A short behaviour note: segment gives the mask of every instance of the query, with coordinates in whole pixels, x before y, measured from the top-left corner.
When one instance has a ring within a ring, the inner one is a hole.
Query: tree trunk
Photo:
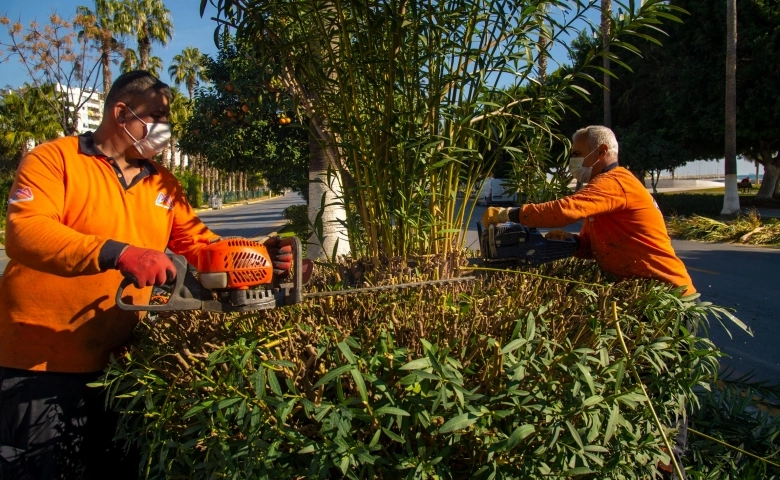
[[[167,167],[169,171],[173,171],[177,151],[176,150],[176,142],[177,140],[172,135],[170,142],[170,156]]]
[[[539,54],[538,59],[538,75],[539,81],[543,86],[546,81],[547,59],[548,55],[547,50],[548,40],[543,28],[543,17],[539,17],[540,32],[538,39]],[[542,13],[545,13],[547,6],[543,4],[540,7]]]
[[[727,0],[727,34],[725,108],[725,191],[722,215],[735,215],[740,213],[740,207],[737,183],[736,144],[736,57],[737,35],[737,21],[736,0]]]
[[[317,139],[310,132],[309,139],[310,154],[308,215],[311,223],[314,227],[312,234],[308,239],[307,258],[314,260],[326,258],[335,261],[338,256],[349,254],[349,241],[345,231],[339,220],[347,217],[342,202],[341,180],[336,170],[329,167],[328,157]]]
[[[112,76],[110,58],[110,41],[104,40],[102,43],[102,52],[101,59],[103,78],[103,91],[104,99],[107,94],[111,86],[112,80]]]
[[[603,46],[605,53],[609,53],[609,40],[611,32],[611,20],[612,0],[601,0],[601,25]],[[612,124],[611,117],[611,77],[606,73],[603,74],[604,96],[603,100],[604,118],[604,126],[611,128]],[[603,59],[603,68],[609,72],[610,67],[610,60],[605,56]]]
[[[760,141],[759,153],[760,158],[755,160],[764,166],[764,176],[755,199],[768,200],[772,199],[777,193],[780,186],[780,159],[780,153],[773,157],[772,152],[765,141]]]
[[[151,47],[151,41],[148,35],[144,35],[144,36],[138,39],[139,68],[141,70],[148,70],[148,63]]]

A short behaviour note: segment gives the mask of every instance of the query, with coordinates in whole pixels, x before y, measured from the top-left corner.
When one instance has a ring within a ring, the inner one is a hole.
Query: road
[[[734,327],[730,328],[733,339],[715,322],[711,325],[710,336],[717,345],[733,358],[722,360],[722,365],[734,368],[736,372],[745,373],[753,370],[757,378],[777,381],[780,377],[780,349],[775,348],[776,340],[780,335],[780,325],[777,321],[777,282],[775,276],[780,270],[780,249],[720,244],[709,244],[687,241],[673,241],[674,248],[688,268],[694,283],[705,301],[736,310],[736,316],[750,326],[754,333],[752,338]],[[288,194],[282,197],[256,203],[217,210],[201,211],[199,215],[207,225],[220,235],[254,237],[268,234],[279,229],[285,222],[282,212],[287,206],[304,202],[298,195]],[[471,221],[467,237],[467,247],[478,249],[475,221]],[[0,248],[0,268],[4,269],[7,260],[4,249]],[[481,218],[484,207],[476,207],[473,219]],[[574,224],[565,229],[572,232],[579,232],[579,224]]]

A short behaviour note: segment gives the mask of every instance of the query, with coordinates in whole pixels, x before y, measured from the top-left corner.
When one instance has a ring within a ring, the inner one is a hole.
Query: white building
[[[67,90],[68,97],[72,105],[79,106],[76,126],[79,133],[96,130],[102,120],[104,96],[100,91],[88,89],[84,90],[76,87],[68,87],[58,84],[56,90],[63,91]]]

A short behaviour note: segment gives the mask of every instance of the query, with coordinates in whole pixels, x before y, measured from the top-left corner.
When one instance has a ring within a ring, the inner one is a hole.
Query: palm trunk
[[[727,0],[727,47],[726,58],[725,121],[725,188],[724,203],[721,215],[735,215],[740,213],[740,207],[737,183],[736,146],[736,57],[737,35],[737,21],[736,0]]]
[[[138,39],[139,68],[141,70],[148,70],[148,63],[151,47],[151,42],[148,35]]]
[[[307,258],[315,260],[326,258],[335,261],[334,256],[341,256],[349,253],[349,243],[348,238],[339,220],[347,217],[341,199],[341,182],[337,171],[329,166],[328,156],[316,137],[310,133],[309,140],[310,155],[308,216],[314,228],[312,233],[308,240]]]
[[[611,32],[611,12],[612,4],[611,0],[601,0],[601,23],[603,47],[605,53],[609,53],[609,40]],[[611,128],[612,124],[611,111],[611,78],[607,73],[603,73],[603,83],[604,87],[603,94],[603,106],[604,126]],[[608,71],[610,68],[610,60],[606,55],[603,59],[603,68]]]
[[[110,60],[110,48],[108,42],[104,41],[102,47],[102,52],[101,59],[103,78],[103,96],[107,95],[112,83],[112,76]]]

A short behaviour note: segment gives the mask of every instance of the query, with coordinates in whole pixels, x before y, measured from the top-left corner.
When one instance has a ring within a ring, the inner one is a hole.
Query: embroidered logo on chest
[[[160,192],[156,198],[155,205],[164,208],[168,210],[173,210],[173,200],[171,195],[165,195],[164,193]]]
[[[9,198],[8,203],[11,204],[15,203],[28,202],[33,200],[34,198],[32,191],[29,187],[24,187],[16,190]]]

